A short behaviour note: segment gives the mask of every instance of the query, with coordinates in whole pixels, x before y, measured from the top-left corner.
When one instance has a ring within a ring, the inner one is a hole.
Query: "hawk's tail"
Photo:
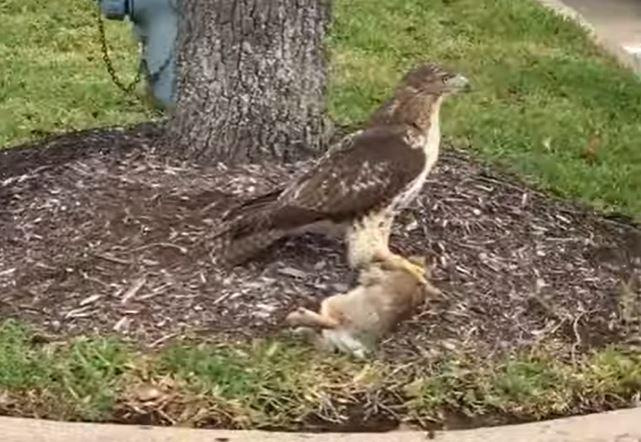
[[[214,252],[215,257],[230,265],[238,265],[251,258],[268,247],[272,244],[286,235],[284,231],[274,228],[272,221],[273,203],[277,197],[277,193],[265,195],[245,203],[235,209],[227,216],[222,228],[216,235],[214,239]]]
[[[272,229],[270,230],[253,232],[243,236],[234,236],[231,232],[227,232],[220,236],[214,247],[214,253],[217,259],[221,260],[228,265],[238,265],[254,257],[277,241],[286,236],[285,231]]]

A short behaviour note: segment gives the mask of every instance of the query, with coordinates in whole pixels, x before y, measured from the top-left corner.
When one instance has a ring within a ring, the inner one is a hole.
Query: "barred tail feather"
[[[277,190],[244,203],[230,212],[223,221],[225,225],[215,237],[214,242],[214,255],[228,264],[237,265],[253,257],[297,228],[315,221],[318,216],[316,212],[305,209],[279,206],[277,200],[282,190]]]
[[[223,225],[213,238],[212,259],[228,265],[239,265],[261,251],[283,236],[275,234],[275,230],[270,224],[271,202],[271,196],[247,203],[232,210],[223,221]]]
[[[228,262],[238,264],[243,262],[255,256],[266,249],[277,241],[286,236],[286,232],[279,230],[270,230],[263,232],[257,232],[244,237],[233,240],[225,250],[223,255]]]
[[[233,238],[228,234],[221,237],[215,245],[215,249],[214,253],[217,258],[230,265],[238,265],[254,257],[277,241],[286,236],[286,232],[281,230],[269,230],[263,231],[255,232],[245,236]]]
[[[257,214],[270,211],[282,192],[281,188],[275,191],[261,195],[245,202],[234,208],[226,215],[225,219],[241,219],[248,216],[252,216],[256,217]]]

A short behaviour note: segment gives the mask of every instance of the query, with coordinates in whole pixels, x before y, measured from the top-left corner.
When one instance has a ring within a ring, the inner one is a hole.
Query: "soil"
[[[282,330],[282,319],[294,306],[317,304],[323,297],[348,288],[355,279],[345,265],[342,242],[309,235],[287,239],[246,265],[229,270],[216,267],[210,255],[212,228],[227,209],[245,199],[263,192],[308,167],[309,161],[285,165],[267,164],[228,168],[222,165],[198,166],[155,153],[156,126],[143,125],[128,129],[104,129],[71,134],[0,153],[0,318],[16,317],[28,321],[54,334],[115,333],[153,348],[188,333],[220,339],[242,339],[273,334]],[[446,148],[417,201],[397,219],[391,246],[403,254],[427,254],[438,257],[433,281],[446,292],[446,299],[431,302],[382,345],[382,355],[398,359],[435,356],[457,348],[487,355],[544,343],[565,355],[612,343],[639,338],[634,323],[639,303],[627,298],[641,296],[621,287],[641,272],[641,231],[627,220],[599,215],[585,208],[537,193],[513,179],[485,167],[466,154]]]

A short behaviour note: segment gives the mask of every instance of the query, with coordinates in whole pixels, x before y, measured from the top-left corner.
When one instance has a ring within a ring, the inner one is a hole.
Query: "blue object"
[[[143,46],[142,56],[146,70],[147,77],[154,97],[165,108],[172,106],[175,99],[175,55],[179,9],[178,0],[98,0],[102,12],[107,19],[122,20],[127,16],[133,24],[134,35]]]
[[[102,12],[108,19],[119,20],[123,20],[129,11],[130,1],[126,0],[99,0]]]

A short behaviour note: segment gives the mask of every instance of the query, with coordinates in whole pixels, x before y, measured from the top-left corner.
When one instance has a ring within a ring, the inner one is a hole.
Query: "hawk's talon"
[[[421,284],[425,285],[427,284],[427,280],[425,276],[425,269],[419,265],[415,264],[408,260],[404,260],[403,267],[410,273],[414,275]]]
[[[394,254],[384,254],[386,255],[377,257],[391,269],[397,269],[404,270],[416,277],[417,280],[423,285],[429,284],[425,275],[426,269],[422,266],[413,262],[402,256]]]

